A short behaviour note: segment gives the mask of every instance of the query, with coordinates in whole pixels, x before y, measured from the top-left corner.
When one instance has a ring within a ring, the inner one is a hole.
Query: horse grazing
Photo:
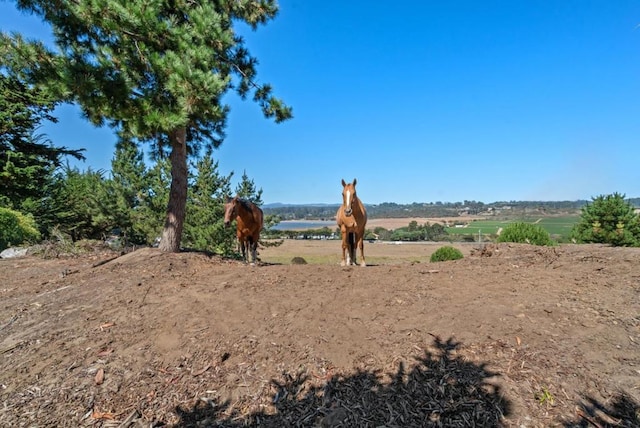
[[[342,178],[343,193],[342,191],[343,202],[342,205],[338,210],[336,216],[337,223],[340,228],[342,237],[342,266],[356,264],[356,248],[359,247],[361,256],[360,266],[366,266],[363,248],[365,228],[367,220],[367,215],[364,205],[357,196],[356,191],[356,179],[351,183],[347,184]],[[345,252],[347,252],[347,256],[345,261]]]
[[[237,229],[237,237],[245,263],[249,261],[249,253],[251,254],[252,264],[256,264],[257,258],[256,252],[261,231],[263,227],[263,213],[262,209],[252,202],[240,198],[236,195],[233,199],[228,197],[225,206],[225,212],[224,223],[227,228],[233,219],[236,219]]]

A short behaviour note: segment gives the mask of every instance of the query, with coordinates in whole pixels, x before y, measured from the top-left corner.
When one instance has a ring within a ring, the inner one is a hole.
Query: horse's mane
[[[245,210],[249,210],[250,211],[252,210],[252,206],[255,205],[254,203],[244,198],[238,198],[238,202],[242,205]]]
[[[251,201],[244,198],[238,198],[237,200],[238,202],[242,207],[245,211],[251,213],[252,216],[254,216],[256,211],[262,212],[262,210],[258,205]]]

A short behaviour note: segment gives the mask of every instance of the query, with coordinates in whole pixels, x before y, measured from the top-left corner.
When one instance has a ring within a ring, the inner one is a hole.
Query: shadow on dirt
[[[580,405],[580,413],[576,420],[565,423],[564,426],[568,428],[597,427],[609,427],[632,428],[640,427],[640,404],[626,393],[619,393],[613,397],[609,404],[602,403],[591,397],[585,397],[583,402]]]
[[[474,364],[457,355],[455,351],[461,344],[450,339],[445,341],[436,338],[433,345],[436,350],[425,352],[407,372],[402,363],[396,373],[389,374],[391,380],[383,381],[381,371],[361,371],[345,376],[334,375],[321,385],[304,375],[296,377],[286,376],[284,381],[271,380],[277,391],[271,399],[276,411],[241,414],[236,410],[230,410],[230,403],[200,402],[190,409],[176,408],[181,421],[175,426],[182,427],[211,426],[235,427],[248,426],[282,427],[289,426],[329,427],[390,426],[456,427],[460,426],[503,427],[503,416],[509,416],[511,403],[504,398],[498,386],[491,383],[489,379],[499,375],[487,370],[484,364]]]

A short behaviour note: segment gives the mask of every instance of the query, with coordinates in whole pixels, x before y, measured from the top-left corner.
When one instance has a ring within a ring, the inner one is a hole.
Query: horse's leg
[[[252,236],[247,237],[247,243],[248,257],[247,255],[248,260],[252,265],[255,264],[256,259],[255,248],[255,244],[254,240]]]
[[[254,264],[257,263],[257,254],[258,240],[255,240],[252,247],[253,260]]]
[[[253,254],[254,262],[256,263],[258,262],[257,257],[257,250],[259,243],[260,236],[260,232],[258,231],[254,236]]]
[[[247,263],[246,252],[246,239],[242,238],[240,241],[241,250],[242,254],[242,258],[243,262]]]
[[[342,232],[342,255],[341,266],[344,266],[348,264],[345,260],[345,253],[347,249],[348,238],[348,234],[345,229]]]
[[[358,241],[358,246],[360,250],[361,259],[360,266],[365,267],[366,265],[364,254],[364,249],[363,251],[364,245],[364,233],[360,235]],[[354,249],[354,254],[355,252],[355,247]]]
[[[348,264],[356,265],[357,263],[356,259],[357,239],[357,233],[353,232],[349,234],[349,243],[350,263]]]

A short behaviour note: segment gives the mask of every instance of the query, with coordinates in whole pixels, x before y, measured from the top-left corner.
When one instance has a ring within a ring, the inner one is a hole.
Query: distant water
[[[338,226],[334,220],[320,221],[303,221],[287,220],[281,222],[272,228],[274,230],[296,230],[319,229],[325,227],[333,230]]]

